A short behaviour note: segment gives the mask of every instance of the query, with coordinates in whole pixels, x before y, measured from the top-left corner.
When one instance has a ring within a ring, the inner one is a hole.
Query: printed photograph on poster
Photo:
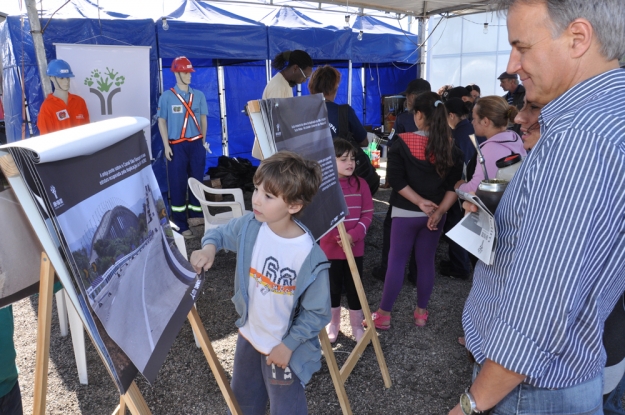
[[[149,381],[153,381],[193,303],[202,281],[176,247],[163,200],[149,162],[143,134],[139,133],[127,139],[88,156],[41,164],[36,167],[57,220],[64,242],[71,253],[71,264],[78,283],[96,317],[97,322]]]
[[[265,112],[269,121],[269,137],[274,138],[276,150],[287,150],[292,151],[310,160],[316,160],[322,167],[322,181],[319,189],[309,206],[304,209],[299,219],[311,232],[316,240],[319,239],[342,221],[348,212],[344,196],[338,180],[338,174],[334,147],[328,121],[327,110],[323,97],[319,94],[307,96],[288,98],[261,100],[261,111]]]
[[[43,249],[9,183],[0,169],[0,228],[2,232],[2,242],[0,246],[0,308],[20,300],[38,292],[40,275],[41,257]]]

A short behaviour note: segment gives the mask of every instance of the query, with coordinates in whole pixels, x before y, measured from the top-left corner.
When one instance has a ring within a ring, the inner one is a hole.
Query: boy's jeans
[[[282,369],[274,365],[266,365],[266,356],[257,351],[244,337],[239,334],[236,347],[231,385],[234,394],[244,415],[265,415],[267,401],[270,401],[270,415],[307,415],[307,404],[303,386],[300,380],[290,368]]]

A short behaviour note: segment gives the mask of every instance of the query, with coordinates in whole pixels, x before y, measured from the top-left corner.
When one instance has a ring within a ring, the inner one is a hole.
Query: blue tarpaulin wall
[[[387,64],[376,64],[365,64],[365,85],[366,95],[365,124],[375,127],[382,125],[383,112],[382,105],[382,97],[389,95],[397,95],[404,91],[409,82],[418,77],[418,65],[412,65],[395,63]]]

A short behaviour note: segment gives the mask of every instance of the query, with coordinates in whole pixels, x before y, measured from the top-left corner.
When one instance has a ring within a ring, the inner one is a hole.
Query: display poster
[[[41,217],[36,219],[29,209],[28,220],[32,223],[42,219],[64,260],[64,267],[70,271],[72,281],[62,280],[76,308],[82,311],[83,322],[122,394],[128,389],[138,370],[152,383],[200,291],[202,280],[177,248],[161,194],[151,167],[142,128],[148,123],[121,119],[101,122],[50,134],[48,138],[58,138],[59,145],[55,147],[45,140],[32,138],[33,148],[24,148],[30,143],[18,143],[0,149],[9,151]],[[63,152],[80,155],[63,159]],[[136,124],[134,132],[126,134]]]
[[[347,216],[348,210],[342,190],[339,183],[335,152],[328,121],[327,110],[324,100],[320,94],[300,97],[268,99],[260,101],[265,121],[265,128],[273,139],[277,151],[288,150],[296,153],[309,160],[315,160],[321,165],[322,173],[322,182],[317,193],[310,204],[303,211],[299,219],[311,231],[316,241],[336,226]]]
[[[57,58],[68,62],[75,76],[70,82],[70,93],[78,95],[84,99],[88,108],[91,122],[95,122],[122,116],[132,116],[143,117],[150,120],[150,47],[146,46],[102,45],[78,44],[61,44],[55,43]],[[144,129],[145,137],[150,138],[150,125]]]

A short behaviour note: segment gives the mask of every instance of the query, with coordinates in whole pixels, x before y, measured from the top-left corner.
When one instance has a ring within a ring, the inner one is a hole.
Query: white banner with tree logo
[[[150,120],[150,83],[149,60],[150,47],[140,46],[64,44],[55,43],[57,58],[68,62],[75,77],[71,79],[70,92],[83,98],[86,102],[91,122],[124,116],[132,116],[143,117]],[[151,139],[150,127],[144,129],[146,140]],[[151,150],[150,141],[147,148]]]

